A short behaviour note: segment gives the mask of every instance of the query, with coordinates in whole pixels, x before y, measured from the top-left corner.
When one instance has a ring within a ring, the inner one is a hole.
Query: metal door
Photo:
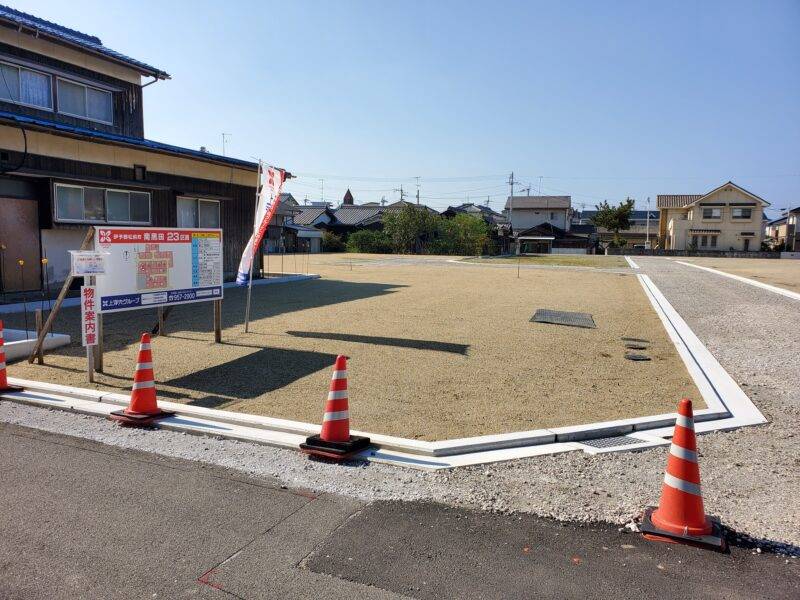
[[[38,205],[37,200],[0,197],[0,269],[2,273],[2,288],[4,292],[39,290],[41,286],[41,267],[40,240],[38,216]],[[18,264],[20,260],[24,261],[23,265]]]

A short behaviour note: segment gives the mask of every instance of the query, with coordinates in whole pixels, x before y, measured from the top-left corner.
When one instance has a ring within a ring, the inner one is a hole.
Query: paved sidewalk
[[[274,480],[247,477],[225,469],[128,450],[1,423],[0,427],[0,598],[23,600],[34,598],[415,598],[632,597],[787,598],[800,596],[800,563],[736,547],[729,556],[677,546],[647,543],[639,535],[619,533],[616,528],[563,525],[529,516],[493,515],[423,503],[362,503],[336,496],[282,488]]]

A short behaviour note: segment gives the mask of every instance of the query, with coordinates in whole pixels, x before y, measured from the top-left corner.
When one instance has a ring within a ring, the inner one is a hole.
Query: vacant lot
[[[503,264],[515,264],[519,263],[525,265],[560,266],[602,268],[630,268],[623,256],[590,255],[580,254],[543,254],[541,255],[526,255],[518,257],[476,258],[466,260],[473,262]]]
[[[674,411],[678,398],[688,395],[702,407],[702,401],[635,276],[604,272],[540,269],[523,271],[520,278],[510,270],[431,259],[312,255],[310,268],[324,278],[298,283],[254,287],[251,333],[243,333],[244,289],[225,290],[223,345],[214,345],[211,332],[211,305],[197,304],[176,308],[168,322],[168,336],[154,339],[153,350],[159,395],[167,400],[320,423],[335,355],[348,354],[352,426],[367,431],[432,440],[583,423]],[[136,356],[138,334],[154,326],[154,309],[106,317],[106,373],[97,376],[97,388],[129,390]],[[9,366],[12,376],[87,386],[83,349],[75,344],[46,357],[46,367],[19,363]],[[537,308],[587,312],[593,314],[597,329],[585,329],[529,322]],[[628,362],[621,336],[649,339],[651,362]],[[78,309],[64,309],[56,327],[78,338]],[[21,326],[21,315],[15,315],[7,326]]]
[[[699,265],[716,269],[732,274],[753,279],[800,293],[800,260],[794,259],[767,259],[690,257],[681,260]]]

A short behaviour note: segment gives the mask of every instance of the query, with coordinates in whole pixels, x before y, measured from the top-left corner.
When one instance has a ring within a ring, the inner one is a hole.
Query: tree
[[[341,252],[345,250],[345,246],[341,238],[337,235],[330,231],[324,231],[322,238],[322,250],[325,252]]]
[[[365,229],[356,231],[350,234],[347,241],[346,246],[348,252],[373,253],[390,253],[392,249],[391,239],[385,232]]]
[[[612,245],[616,247],[623,246],[626,241],[621,239],[619,235],[619,230],[626,230],[630,229],[630,219],[634,204],[634,200],[628,199],[617,206],[611,206],[607,200],[595,206],[597,213],[591,218],[591,222],[597,227],[602,227],[614,234]]]
[[[391,241],[393,250],[398,253],[423,253],[426,244],[433,238],[438,222],[441,218],[438,214],[433,213],[425,208],[412,205],[405,205],[400,211],[388,211],[384,213],[384,231]]]

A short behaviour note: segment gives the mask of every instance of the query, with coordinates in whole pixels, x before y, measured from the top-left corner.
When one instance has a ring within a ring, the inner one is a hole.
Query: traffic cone
[[[20,391],[24,388],[17,386],[13,386],[8,383],[6,367],[6,361],[4,349],[3,322],[4,321],[0,320],[0,392]]]
[[[160,410],[157,404],[156,390],[155,386],[152,357],[150,334],[142,333],[129,406],[123,410],[112,412],[109,417],[123,425],[144,427],[152,424],[155,420],[173,415],[174,413]]]
[[[684,543],[725,551],[726,543],[721,531],[719,519],[705,515],[701,487],[692,406],[692,401],[683,398],[679,403],[678,414],[670,448],[659,507],[648,507],[645,512],[641,529],[647,539],[675,543]]]
[[[320,434],[311,436],[300,447],[303,451],[313,456],[329,458],[336,460],[343,460],[355,454],[368,446],[370,442],[369,438],[350,435],[349,422],[349,407],[347,386],[347,356],[339,355],[336,360],[329,390]]]

